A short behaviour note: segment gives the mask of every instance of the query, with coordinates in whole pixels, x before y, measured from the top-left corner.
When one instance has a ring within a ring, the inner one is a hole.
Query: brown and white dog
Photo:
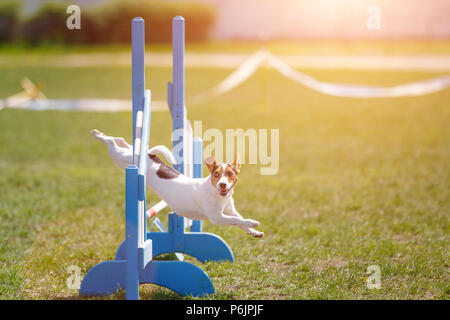
[[[160,160],[157,154],[161,153],[172,165],[176,162],[169,149],[164,146],[155,146],[148,151],[149,157],[146,180],[147,185],[167,203],[169,207],[179,215],[192,220],[210,220],[213,224],[222,225],[236,225],[250,235],[256,238],[262,238],[264,233],[253,229],[258,226],[260,222],[250,219],[244,219],[236,210],[232,196],[234,188],[238,180],[238,175],[240,171],[240,162],[238,158],[231,164],[218,164],[213,157],[209,157],[204,161],[211,174],[204,178],[193,179],[182,174]],[[107,136],[97,130],[91,130],[92,135],[107,146],[110,155],[115,163],[123,169],[132,163],[133,154],[132,147],[123,138],[119,138]]]

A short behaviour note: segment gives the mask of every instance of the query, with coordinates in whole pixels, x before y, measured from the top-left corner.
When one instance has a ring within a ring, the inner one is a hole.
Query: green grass
[[[226,95],[189,110],[190,120],[203,120],[203,130],[210,128],[280,128],[280,169],[276,176],[259,176],[259,166],[244,164],[235,195],[238,210],[246,217],[259,220],[266,235],[263,239],[251,239],[235,227],[218,227],[206,222],[204,229],[222,236],[234,251],[236,262],[198,264],[210,275],[216,290],[216,299],[449,299],[449,255],[450,172],[448,161],[450,157],[450,90],[421,97],[387,99],[350,99],[325,96],[287,80],[269,69],[258,71],[254,77]],[[113,257],[116,248],[123,239],[124,201],[124,173],[113,164],[104,146],[92,139],[89,133],[92,128],[130,139],[130,113],[39,112],[2,109],[0,118],[0,299],[78,299],[77,291],[66,288],[67,266],[78,265],[84,273],[97,263]],[[101,97],[130,98],[130,68],[18,68],[0,67],[0,97],[19,91],[18,82],[23,75],[46,84],[45,91],[50,98]],[[306,70],[308,74],[327,81],[387,85],[434,77],[438,73]],[[188,68],[188,97],[216,84],[230,72],[226,70]],[[152,117],[151,145],[161,144],[170,145],[170,119],[168,113],[154,113]],[[166,82],[172,77],[169,68],[149,68],[147,84],[153,91],[155,99],[164,99]],[[378,265],[381,270],[382,289],[372,291],[366,287],[368,265]],[[151,299],[179,299],[167,290],[147,285],[141,289],[141,297]],[[123,299],[123,292],[111,297]],[[267,78],[267,85],[263,86],[262,77]],[[152,203],[158,200],[152,195]]]

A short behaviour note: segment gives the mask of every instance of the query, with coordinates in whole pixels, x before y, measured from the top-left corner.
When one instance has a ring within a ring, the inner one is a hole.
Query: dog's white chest
[[[194,220],[203,220],[208,218],[203,212],[202,199],[202,185],[200,179],[192,179],[181,175],[172,179],[163,179],[158,176],[155,171],[156,168],[151,168],[154,170],[148,170],[147,177],[147,183],[152,190],[167,203],[170,208],[179,215]]]

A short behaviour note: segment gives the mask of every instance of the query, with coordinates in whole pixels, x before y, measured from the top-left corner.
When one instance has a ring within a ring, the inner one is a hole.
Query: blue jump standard
[[[169,215],[168,232],[148,232],[146,226],[145,210],[146,206],[146,171],[148,158],[147,153],[149,142],[151,111],[151,91],[145,89],[145,67],[144,60],[145,54],[144,19],[135,17],[132,22],[132,60],[133,152],[139,155],[139,159],[133,159],[133,165],[126,167],[125,214],[126,225],[125,240],[118,248],[114,261],[106,261],[96,265],[87,273],[82,282],[79,291],[81,296],[102,296],[112,294],[124,288],[126,292],[126,299],[139,299],[139,284],[150,283],[165,287],[181,295],[202,296],[212,294],[215,290],[209,277],[203,270],[192,264],[181,261],[154,261],[153,258],[164,253],[180,252],[188,254],[202,261],[234,260],[231,249],[221,238],[213,234],[201,232],[201,221],[193,221],[190,232],[184,232],[184,218],[173,213]],[[176,16],[173,20],[173,82],[168,85],[168,100],[173,120],[173,129],[184,129],[184,93],[185,89],[184,74],[184,19]],[[194,177],[198,178],[202,176],[202,144],[200,139],[193,139]],[[139,153],[135,152],[137,112],[143,112],[140,136],[141,144]],[[184,164],[180,163],[175,168],[183,173]],[[174,147],[183,141],[183,134],[179,140],[174,142]],[[181,158],[183,150],[179,151]]]

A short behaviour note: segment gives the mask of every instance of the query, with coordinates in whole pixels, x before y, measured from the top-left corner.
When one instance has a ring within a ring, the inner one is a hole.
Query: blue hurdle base
[[[174,261],[151,261],[146,266],[139,274],[139,284],[150,283],[165,287],[183,296],[187,296],[202,297],[214,293],[214,287],[208,275],[203,270],[192,264],[186,262]],[[106,296],[125,288],[125,260],[118,260],[114,261],[106,261],[96,265],[85,276],[81,284],[79,292],[81,296]]]
[[[153,251],[154,257],[165,253],[180,252],[194,257],[201,262],[214,261],[224,261],[226,260],[234,262],[234,257],[230,248],[223,239],[216,235],[211,233],[199,232],[188,232],[183,235],[184,244],[180,244],[180,248],[176,246],[179,245],[173,242],[173,237],[170,233],[162,232],[148,232],[147,235],[148,239],[152,239],[159,244]]]
[[[192,256],[201,262],[214,261],[229,261],[234,262],[234,257],[231,249],[225,241],[215,234],[202,232],[185,232],[182,218],[173,213],[169,215],[169,232],[147,232],[147,239],[153,240],[152,256],[153,258],[166,253],[183,253]],[[126,259],[126,247],[124,241],[119,247],[115,256],[115,260],[121,260]]]

